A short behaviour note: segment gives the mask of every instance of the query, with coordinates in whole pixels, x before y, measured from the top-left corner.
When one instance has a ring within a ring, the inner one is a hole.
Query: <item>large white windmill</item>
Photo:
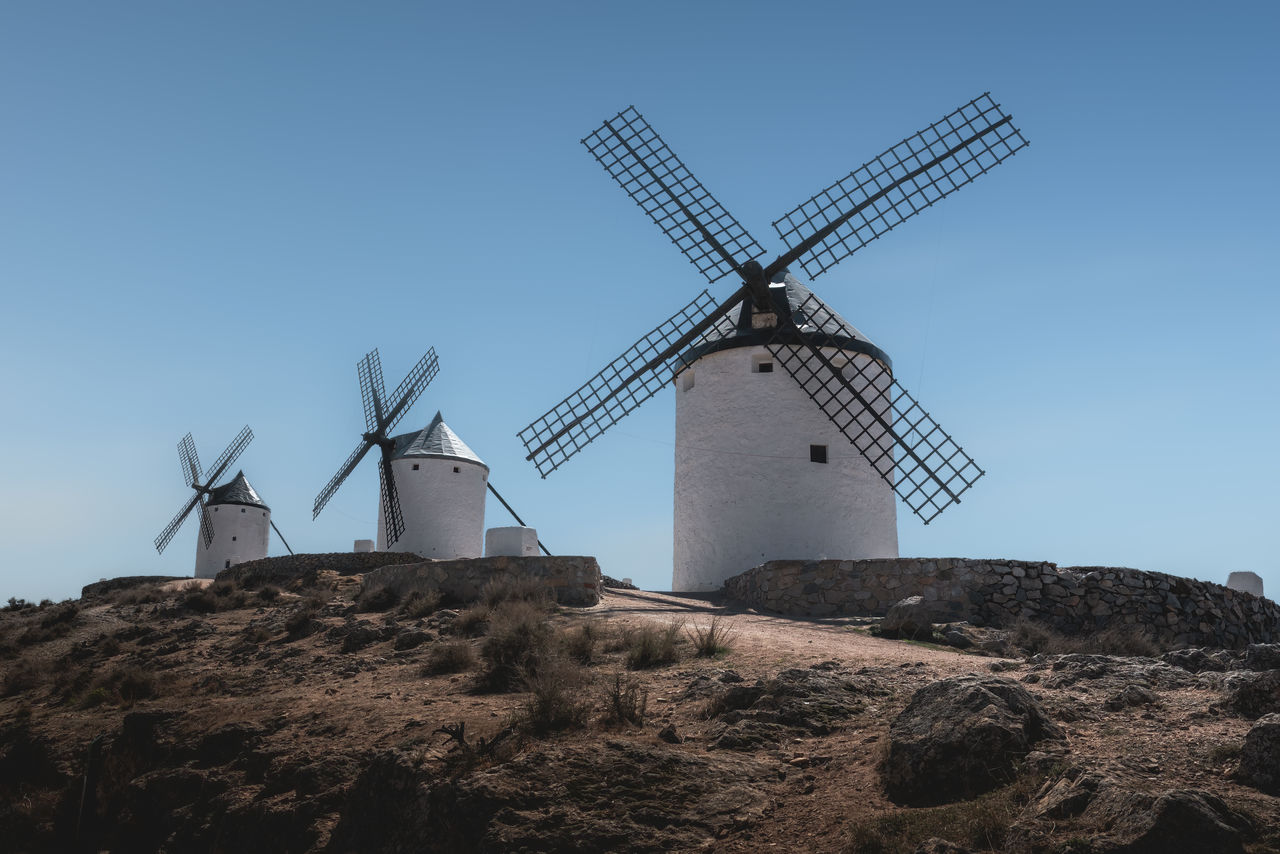
[[[673,589],[716,590],[726,578],[771,559],[897,557],[895,493],[927,524],[971,486],[984,472],[895,380],[888,356],[790,274],[788,267],[797,262],[812,279],[887,231],[992,168],[1028,143],[986,93],[860,167],[773,223],[787,250],[765,268],[757,260],[765,251],[700,183],[634,108],[625,109],[582,141],[598,161],[711,283],[733,272],[743,284],[719,305],[706,291],[644,337],[571,395],[520,432],[520,437],[544,477],[673,380],[677,390]]]

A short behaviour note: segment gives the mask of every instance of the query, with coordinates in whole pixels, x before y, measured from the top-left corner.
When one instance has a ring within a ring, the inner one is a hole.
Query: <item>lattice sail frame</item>
[[[985,473],[910,395],[878,359],[850,358],[839,363],[822,348],[839,348],[840,337],[854,339],[857,333],[815,296],[810,295],[793,310],[792,320],[781,323],[766,348],[915,514],[927,524],[967,491]],[[794,343],[797,332],[803,343]]]
[[[388,435],[405,416],[439,372],[439,360],[432,346],[409,371],[390,397],[386,395],[379,351],[376,347],[356,364],[367,431],[361,442],[317,496],[313,504],[313,521],[369,450],[387,440]],[[405,531],[405,525],[390,462],[390,448],[383,448],[379,466],[379,492],[388,546],[395,543]]]
[[[177,446],[183,480],[197,492],[178,512],[153,542],[158,552],[162,554],[193,509],[200,508],[199,521],[201,537],[206,549],[210,547],[214,534],[211,519],[207,510],[205,495],[224,472],[237,459],[254,437],[249,425],[245,425],[210,468],[206,479],[201,469],[192,434],[186,434]]]
[[[544,478],[668,384],[675,367],[682,362],[679,354],[650,367],[646,367],[686,333],[711,316],[718,309],[715,301],[705,289],[698,297],[644,336],[564,400],[518,433],[540,474]]]
[[[994,167],[1028,144],[1007,114],[985,93],[935,123],[896,144],[772,223],[784,244],[795,247],[860,206],[857,214],[796,258],[811,281],[854,252]]]
[[[736,270],[738,264],[763,255],[765,251],[694,176],[634,107],[628,107],[581,141],[609,174],[711,283]],[[702,229],[709,233],[714,243],[708,240]]]

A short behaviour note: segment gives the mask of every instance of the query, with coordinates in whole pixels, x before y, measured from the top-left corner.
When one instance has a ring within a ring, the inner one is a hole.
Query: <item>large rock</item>
[[[1037,700],[1016,682],[996,677],[962,676],[934,682],[919,690],[890,726],[888,755],[881,764],[881,776],[890,797],[897,802],[915,805],[937,804],[972,797],[1013,779],[1019,763],[1039,741],[1063,739],[1062,730],[1050,720]]]
[[[1239,767],[1239,777],[1246,783],[1265,792],[1280,795],[1280,714],[1273,713],[1262,717],[1248,732],[1242,748]]]
[[[1046,847],[1052,839],[1072,839],[1071,851],[1117,854],[1165,854],[1170,851],[1191,854],[1238,854],[1243,851],[1243,841],[1256,830],[1248,818],[1232,810],[1223,800],[1208,792],[1192,789],[1176,789],[1157,794],[1134,790],[1116,778],[1073,767],[1056,781],[1045,786],[1009,830],[1004,849],[1014,854],[1064,849]]]
[[[900,600],[891,606],[879,626],[880,636],[889,638],[920,639],[928,638],[932,636],[933,607],[918,595],[914,595]]]
[[[1235,713],[1247,719],[1256,719],[1272,713],[1280,713],[1280,670],[1270,670],[1259,672],[1245,672],[1233,674],[1227,685],[1226,705]]]
[[[1260,671],[1280,669],[1280,643],[1269,643],[1267,644],[1251,644],[1247,649],[1244,660],[1244,667],[1249,670]]]

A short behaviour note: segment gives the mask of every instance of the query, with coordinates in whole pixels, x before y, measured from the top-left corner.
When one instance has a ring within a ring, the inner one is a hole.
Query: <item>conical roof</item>
[[[489,468],[458,436],[443,420],[441,412],[437,412],[430,424],[423,430],[394,437],[395,447],[392,459],[408,458],[440,458],[465,460]]]
[[[889,356],[860,331],[828,306],[808,288],[788,273],[783,273],[780,281],[785,287],[785,293],[802,336],[811,332],[819,333],[824,344],[833,344],[841,349],[868,354],[892,369],[892,363]],[[764,345],[773,337],[774,328],[756,329],[751,325],[752,302],[748,299],[743,301],[741,311],[732,311],[709,330],[688,350],[682,354],[683,364],[691,364],[694,360],[710,353],[732,348]],[[814,327],[812,320],[815,315],[822,319],[820,326]],[[827,336],[836,339],[832,343]]]
[[[245,477],[242,470],[237,472],[236,476],[224,485],[214,488],[209,494],[208,501],[209,505],[218,504],[233,504],[250,506],[270,510]]]

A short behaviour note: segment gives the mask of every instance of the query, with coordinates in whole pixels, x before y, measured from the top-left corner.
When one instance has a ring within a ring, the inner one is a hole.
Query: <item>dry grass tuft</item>
[[[553,605],[549,589],[543,581],[535,577],[524,575],[500,575],[492,578],[481,589],[479,601],[492,610],[505,602],[514,601],[523,601],[532,603],[544,610],[549,610]]]
[[[426,661],[420,671],[420,675],[427,676],[462,672],[472,669],[476,664],[477,658],[471,642],[457,640],[438,643],[430,648]]]
[[[399,609],[399,615],[407,619],[419,619],[429,616],[437,610],[442,598],[441,594],[437,591],[413,591],[402,602]]]
[[[503,603],[492,611],[487,635],[481,646],[481,656],[486,665],[483,682],[491,690],[511,690],[519,685],[521,679],[532,678],[550,657],[550,645],[552,631],[545,618],[545,613],[535,604],[522,600],[510,600]]]
[[[646,714],[648,693],[637,679],[630,677],[625,677],[620,673],[615,673],[612,680],[607,686],[604,693],[605,709],[602,720],[605,724],[642,726]]]
[[[734,627],[730,622],[722,620],[720,616],[716,614],[705,628],[695,623],[687,633],[695,649],[697,655],[701,657],[713,657],[727,653],[732,649],[731,640],[734,633]]]
[[[589,710],[587,703],[581,699],[581,690],[586,678],[580,667],[571,661],[556,656],[540,661],[536,670],[524,673],[523,683],[529,694],[517,718],[520,728],[533,735],[544,735],[548,733],[581,726],[586,720]]]
[[[678,646],[681,641],[683,623],[674,619],[663,628],[647,625],[629,630],[623,634],[626,645],[626,659],[628,667],[632,669],[644,669],[673,663],[679,660]]]
[[[1011,628],[1009,642],[1031,655],[1039,654],[1054,655],[1077,653],[1124,656],[1158,657],[1163,651],[1145,628],[1125,625],[1110,626],[1087,635],[1065,635],[1043,624],[1025,619],[1021,619]]]
[[[383,612],[395,607],[400,603],[400,595],[395,591],[386,587],[371,591],[363,592],[356,599],[357,610],[361,612]]]
[[[602,635],[602,631],[599,625],[594,621],[587,621],[572,629],[568,629],[561,633],[560,639],[562,648],[566,656],[582,665],[589,665],[593,663],[596,657],[596,648]]]

